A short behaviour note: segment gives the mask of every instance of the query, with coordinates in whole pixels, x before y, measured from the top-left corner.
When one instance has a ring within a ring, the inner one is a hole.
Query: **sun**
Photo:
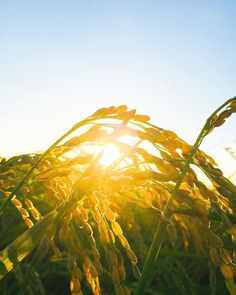
[[[102,166],[108,166],[112,164],[117,160],[120,158],[121,154],[118,149],[114,144],[108,144],[104,146],[103,151],[103,155],[99,161]]]
[[[77,152],[79,154],[89,155],[93,157],[98,157],[96,161],[103,167],[112,165],[114,163],[118,160],[120,160],[118,164],[119,166],[123,166],[127,164],[128,161],[129,163],[128,147],[132,148],[136,144],[137,140],[129,136],[126,135],[119,137],[119,140],[107,142],[99,143],[91,143],[82,145],[76,149],[76,147],[73,153],[67,153],[66,157],[71,158],[73,158]],[[120,144],[122,144],[123,143],[127,145],[127,151],[121,149]]]

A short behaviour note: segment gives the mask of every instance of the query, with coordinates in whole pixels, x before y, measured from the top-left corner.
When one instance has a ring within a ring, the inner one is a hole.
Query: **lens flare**
[[[108,166],[115,162],[121,155],[119,151],[115,145],[111,144],[107,144],[104,148],[103,151],[103,155],[101,159],[100,160],[101,165],[106,166]]]

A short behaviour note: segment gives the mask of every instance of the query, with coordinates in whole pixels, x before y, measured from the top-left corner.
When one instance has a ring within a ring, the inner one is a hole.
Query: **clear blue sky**
[[[0,0],[0,154],[8,156],[14,154],[44,149],[75,123],[100,107],[112,105],[126,104],[142,113],[149,114],[155,124],[175,131],[189,143],[193,143],[207,116],[226,99],[236,95],[236,0],[164,1],[131,1],[127,0],[91,1],[53,1],[6,1]],[[226,125],[215,132],[205,143],[205,148],[218,143],[236,139],[236,121],[234,117]]]

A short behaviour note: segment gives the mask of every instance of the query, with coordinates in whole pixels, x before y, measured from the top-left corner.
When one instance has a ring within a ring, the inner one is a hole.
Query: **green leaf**
[[[229,278],[231,279],[225,280],[225,282],[227,287],[231,295],[236,295],[236,285],[234,281],[234,278]]]
[[[39,221],[31,228],[26,231],[14,241],[10,244],[4,249],[0,253],[0,280],[20,262],[39,244],[41,240],[52,225],[54,219],[58,212],[54,210],[47,215]]]

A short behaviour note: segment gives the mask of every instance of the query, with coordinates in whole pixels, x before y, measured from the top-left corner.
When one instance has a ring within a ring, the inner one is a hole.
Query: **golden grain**
[[[108,207],[106,211],[106,214],[105,215],[108,220],[112,222],[114,222],[116,218],[114,213],[111,209],[111,208]]]
[[[21,207],[20,209],[19,207],[19,210],[23,218],[28,217],[29,217],[29,214],[27,210]]]
[[[29,208],[29,209],[32,215],[35,220],[39,220],[40,219],[40,215],[39,211],[34,207],[33,207]]]
[[[12,203],[13,203],[15,207],[20,208],[22,207],[22,204],[16,197],[15,195],[12,199]]]
[[[28,217],[24,218],[24,221],[27,227],[31,228],[33,226],[33,222],[28,218],[26,218]]]
[[[114,234],[118,236],[123,234],[123,231],[118,222],[111,222],[111,226],[114,233]]]

